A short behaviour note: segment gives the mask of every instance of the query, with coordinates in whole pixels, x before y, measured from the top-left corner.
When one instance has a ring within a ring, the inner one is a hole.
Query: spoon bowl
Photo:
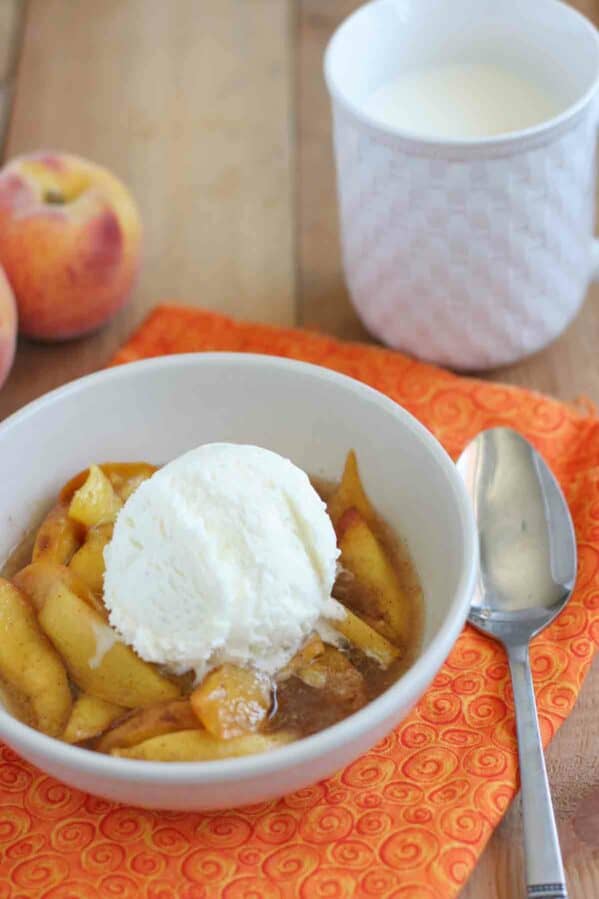
[[[529,639],[549,624],[570,598],[575,583],[577,560],[575,535],[568,507],[556,479],[538,452],[518,433],[507,428],[495,428],[481,432],[464,450],[458,462],[458,469],[472,499],[479,536],[480,566],[469,615],[471,624],[503,641],[527,635]]]
[[[458,469],[471,498],[478,531],[480,564],[468,618],[472,625],[503,643],[507,651],[513,686],[519,749],[528,898],[567,899],[565,879],[541,743],[528,650],[530,640],[559,614],[571,596],[576,578],[577,558],[575,535],[568,507],[557,481],[540,455],[521,435],[507,428],[495,428],[480,433],[464,450],[458,462]]]

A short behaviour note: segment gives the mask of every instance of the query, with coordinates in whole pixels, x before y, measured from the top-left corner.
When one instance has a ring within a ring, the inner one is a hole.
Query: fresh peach
[[[13,292],[3,270],[0,267],[0,388],[7,377],[13,361],[16,343],[17,325],[17,312]]]
[[[98,328],[122,307],[130,292],[139,264],[141,237],[141,224],[136,206],[126,187],[104,168],[76,156],[54,152],[44,152],[16,158],[0,171],[0,259],[16,298],[21,332],[32,339],[55,340],[78,336]]]

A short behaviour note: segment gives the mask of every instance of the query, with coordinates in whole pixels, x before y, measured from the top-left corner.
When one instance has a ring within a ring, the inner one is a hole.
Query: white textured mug
[[[480,369],[509,363],[537,350],[558,336],[576,315],[599,260],[594,234],[595,180],[599,70],[599,41],[595,27],[576,11],[557,0],[376,0],[358,9],[336,30],[325,55],[325,76],[332,100],[344,270],[354,306],[368,329],[390,345],[428,360],[459,369]],[[548,91],[557,85],[568,100],[558,115],[526,130],[486,138],[453,140],[430,138],[382,126],[363,110],[371,93],[402,71],[424,64],[491,61],[526,76],[532,75]]]

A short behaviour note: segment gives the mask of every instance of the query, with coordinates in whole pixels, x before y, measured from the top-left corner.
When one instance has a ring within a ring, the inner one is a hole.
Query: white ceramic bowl
[[[322,732],[271,753],[240,759],[200,763],[156,763],[116,759],[75,747],[42,735],[0,709],[0,737],[30,762],[67,783],[103,797],[140,806],[186,810],[225,808],[261,801],[296,790],[336,772],[388,733],[409,711],[440,668],[463,625],[472,591],[477,559],[475,531],[467,497],[452,462],[432,435],[396,403],[361,383],[319,367],[273,357],[218,353],[165,357],[111,369],[78,380],[35,401],[0,425],[0,562],[5,559],[69,476],[92,461],[146,459],[159,464],[205,441],[251,442],[280,452],[311,473],[337,479],[349,447],[357,451],[367,490],[379,510],[407,541],[424,586],[426,615],[422,652],[413,666],[393,687],[353,716]]]

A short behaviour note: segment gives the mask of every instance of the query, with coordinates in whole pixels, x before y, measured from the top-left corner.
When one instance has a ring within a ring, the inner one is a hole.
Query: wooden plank
[[[328,39],[341,20],[360,4],[355,0],[300,0],[296,65],[297,134],[298,286],[301,323],[350,339],[369,339],[351,306],[341,270],[329,103],[322,75],[322,56]],[[548,750],[548,769],[553,788],[570,889],[570,899],[589,899],[599,895],[599,764],[596,760],[596,747],[599,743],[599,661],[591,673],[574,711]],[[572,326],[552,347],[516,365],[482,375],[488,379],[505,381],[544,391],[571,402],[582,393],[599,402],[599,310],[599,286],[591,286],[585,306]],[[491,840],[462,894],[463,899],[502,899],[523,896],[522,830],[519,803],[515,802]],[[579,8],[599,22],[599,0],[579,0]]]
[[[349,339],[370,340],[352,307],[342,274],[330,116],[330,105],[322,74],[322,60],[326,43],[339,22],[361,3],[356,0],[329,0],[324,4],[316,0],[299,0],[298,41],[296,54],[297,166],[297,279],[299,318],[302,325]]]
[[[25,0],[1,0],[0,5],[0,154],[4,148],[10,117],[14,87],[17,61],[19,57],[25,13]]]
[[[167,297],[277,324],[294,321],[294,272],[292,218],[292,188],[290,3],[285,0],[179,0],[175,3],[153,0],[30,0],[7,152],[11,156],[45,146],[76,152],[108,166],[128,184],[139,204],[145,227],[145,250],[141,278],[130,305],[102,333],[62,346],[42,346],[22,342],[11,378],[0,394],[0,418],[46,389],[102,366],[153,305]]]

